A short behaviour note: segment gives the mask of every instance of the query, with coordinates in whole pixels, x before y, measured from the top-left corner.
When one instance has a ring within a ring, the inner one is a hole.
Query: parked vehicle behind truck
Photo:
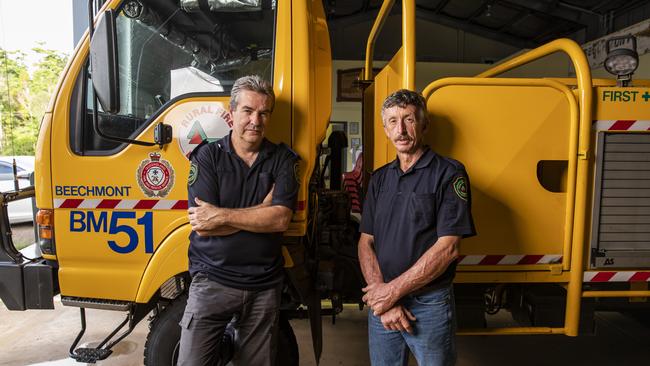
[[[31,185],[30,179],[34,169],[34,157],[30,156],[0,156],[0,192],[7,192],[16,190],[16,183],[19,188],[25,188]],[[32,222],[35,215],[33,208],[32,200],[17,200],[9,204],[8,209],[9,220],[10,224],[15,224]]]
[[[214,140],[228,133],[227,108],[231,84],[241,75],[258,73],[273,83],[277,101],[268,138],[290,145],[302,158],[299,173],[301,188],[293,220],[283,239],[287,283],[283,292],[279,365],[298,363],[297,346],[288,319],[297,316],[309,317],[317,358],[321,350],[320,315],[341,312],[343,302],[359,303],[363,283],[356,256],[357,224],[350,216],[350,197],[338,187],[325,187],[319,164],[331,107],[331,54],[324,12],[321,1],[109,0],[95,19],[95,27],[77,46],[42,122],[37,147],[35,189],[41,258],[29,260],[13,249],[6,213],[0,219],[2,242],[0,276],[2,300],[10,310],[53,308],[52,296],[60,292],[63,305],[80,307],[82,330],[71,348],[71,358],[88,362],[109,357],[111,347],[125,337],[139,321],[150,315],[150,328],[143,361],[150,366],[175,361],[181,318],[189,282],[187,256],[190,228],[187,217],[188,154],[203,140]],[[449,78],[432,81],[423,91],[432,122],[427,141],[436,151],[464,162],[470,175],[477,237],[463,241],[455,285],[461,334],[536,333],[576,335],[590,330],[595,309],[648,308],[636,299],[649,297],[650,240],[647,233],[650,177],[648,107],[649,84],[645,81],[621,82],[592,79],[583,51],[571,40],[558,40],[503,63],[473,78]],[[415,88],[415,1],[402,0],[402,48],[374,79],[371,72],[373,43],[394,1],[384,1],[367,44],[363,126],[365,175],[394,158],[394,152],[383,134],[378,110],[385,96],[398,88]],[[576,78],[495,78],[500,74],[555,52],[566,52],[575,68]],[[75,349],[83,335],[86,307],[126,312],[126,319],[95,349]],[[513,328],[487,328],[485,314],[508,309],[520,326]],[[320,309],[323,298],[332,301],[331,309]],[[621,92],[636,96],[622,103]],[[3,195],[4,202],[19,197]]]

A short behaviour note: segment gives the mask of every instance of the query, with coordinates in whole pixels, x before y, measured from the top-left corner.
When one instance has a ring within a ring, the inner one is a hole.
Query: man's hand
[[[192,230],[198,232],[207,232],[225,224],[228,209],[221,208],[203,201],[196,197],[195,200],[197,207],[190,207],[188,210],[189,218],[189,222],[192,227]]]
[[[366,293],[362,299],[372,309],[375,316],[381,315],[390,309],[399,299],[398,290],[390,283],[381,283],[377,282],[369,285],[362,289]]]
[[[401,305],[396,305],[381,315],[380,318],[382,324],[386,330],[390,330],[405,331],[411,334],[413,330],[411,324],[411,322],[417,321],[413,314]]]

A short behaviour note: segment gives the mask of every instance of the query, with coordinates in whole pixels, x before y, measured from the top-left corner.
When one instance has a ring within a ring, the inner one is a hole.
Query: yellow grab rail
[[[435,91],[446,86],[455,85],[478,86],[510,86],[543,87],[553,88],[564,94],[569,105],[569,112],[571,124],[569,131],[569,149],[568,166],[567,187],[565,227],[565,232],[563,240],[563,249],[562,270],[569,270],[572,246],[572,236],[574,225],[574,202],[576,194],[576,186],[578,158],[579,112],[579,107],[571,90],[565,85],[550,79],[529,79],[527,78],[505,79],[467,78],[451,77],[437,80],[429,84],[423,91],[423,96],[427,101]]]
[[[650,297],[650,291],[644,290],[615,291],[597,291],[585,291],[582,293],[582,297],[589,298],[599,298],[603,297],[612,298],[637,297]]]
[[[524,334],[528,335],[543,334],[565,334],[565,328],[541,327],[500,327],[498,328],[476,328],[460,329],[455,333],[459,335],[511,335]]]
[[[403,79],[402,84],[406,89],[415,90],[415,0],[402,0],[402,7],[402,68],[403,66],[402,75]],[[387,18],[394,4],[395,0],[385,0],[382,5],[376,18],[368,38],[366,49],[366,55],[364,73],[364,80],[373,80],[373,65],[374,47],[377,37]]]
[[[568,55],[575,69],[577,82],[579,109],[579,129],[577,159],[576,187],[573,230],[570,263],[570,278],[567,291],[567,300],[565,318],[565,333],[570,336],[578,336],[583,277],[583,266],[585,246],[585,232],[588,201],[587,197],[590,139],[593,91],[591,74],[588,62],[584,52],[577,43],[569,39],[559,39],[539,47],[491,68],[479,74],[476,78],[486,78],[493,77],[551,54],[562,51]],[[435,86],[433,82],[422,92],[425,96],[431,93]]]

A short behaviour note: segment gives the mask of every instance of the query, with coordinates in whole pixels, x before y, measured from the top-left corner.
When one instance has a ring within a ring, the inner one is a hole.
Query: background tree
[[[33,155],[41,119],[52,95],[56,88],[58,79],[67,61],[67,56],[57,51],[45,49],[41,44],[32,50],[38,55],[38,60],[34,65],[30,76],[30,71],[25,61],[25,54],[19,51],[10,52],[0,49],[0,125],[2,133],[0,137],[0,155]]]
[[[5,155],[12,153],[12,142],[15,142],[15,135],[19,129],[22,130],[25,124],[31,124],[31,118],[28,105],[28,88],[29,76],[26,64],[24,62],[25,53],[18,51],[10,52],[0,49],[0,61],[3,65],[0,69],[0,105],[0,115],[2,131],[0,154]]]

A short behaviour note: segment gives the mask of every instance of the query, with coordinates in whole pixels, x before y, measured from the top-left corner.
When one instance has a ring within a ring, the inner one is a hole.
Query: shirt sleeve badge
[[[454,191],[459,198],[465,201],[467,201],[468,197],[468,193],[466,181],[464,177],[462,176],[457,176],[452,183]]]
[[[190,185],[190,186],[194,184],[198,176],[198,165],[194,162],[192,162],[190,166],[189,174],[188,179],[188,185]]]
[[[300,183],[300,170],[299,161],[297,161],[294,163],[293,170],[294,178],[299,185]]]

